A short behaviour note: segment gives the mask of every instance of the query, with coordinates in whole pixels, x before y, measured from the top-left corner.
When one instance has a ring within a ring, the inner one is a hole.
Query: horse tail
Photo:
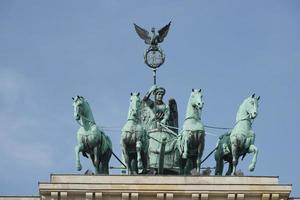
[[[107,150],[108,149],[112,151],[112,142],[109,136],[105,135],[104,134],[105,138],[105,142],[107,146]]]

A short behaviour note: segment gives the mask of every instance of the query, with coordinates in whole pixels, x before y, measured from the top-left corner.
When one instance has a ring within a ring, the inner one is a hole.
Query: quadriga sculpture
[[[242,158],[248,153],[253,153],[253,157],[251,162],[249,166],[249,171],[254,171],[257,159],[258,149],[254,144],[255,138],[255,134],[252,128],[252,124],[257,115],[258,101],[261,97],[255,97],[255,93],[253,95],[245,99],[239,108],[237,113],[235,126],[230,132],[220,136],[219,140],[217,144],[215,155],[216,165],[215,175],[222,175],[224,163],[223,160],[228,162],[229,166],[226,175],[235,175],[236,171],[236,167],[240,156],[244,156]]]
[[[190,174],[191,169],[197,169],[198,172],[200,172],[201,158],[203,153],[205,142],[205,132],[203,124],[201,122],[201,114],[204,103],[203,103],[201,90],[193,89],[188,102],[185,120],[183,126],[182,134],[179,136],[178,141],[179,158],[180,174]]]
[[[110,138],[102,131],[98,128],[96,124],[89,104],[85,98],[81,96],[76,96],[78,97],[73,98],[74,115],[75,119],[81,127],[79,129],[77,133],[77,144],[75,148],[76,158],[76,167],[79,172],[82,169],[79,153],[82,152],[82,155],[88,158],[88,153],[95,168],[95,174],[109,174],[109,161],[111,157],[112,151],[112,144]]]
[[[134,174],[138,174],[138,169],[143,169],[142,173],[146,173],[147,167],[147,159],[148,139],[145,131],[141,124],[141,101],[140,96],[139,98],[140,93],[131,93],[130,99],[130,103],[127,120],[126,124],[122,128],[121,140],[122,150],[123,157],[127,166],[128,174],[130,175]]]

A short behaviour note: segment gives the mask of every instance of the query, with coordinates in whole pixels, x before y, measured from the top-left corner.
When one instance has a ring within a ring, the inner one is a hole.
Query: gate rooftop
[[[73,199],[149,199],[187,199],[218,200],[224,199],[233,200],[252,200],[256,199],[269,200],[287,200],[292,189],[291,184],[279,184],[277,176],[188,176],[173,176],[169,175],[155,176],[135,176],[113,175],[108,176],[94,175],[68,175],[52,174],[49,183],[43,182],[39,183],[39,189],[42,199],[56,199],[60,198]]]

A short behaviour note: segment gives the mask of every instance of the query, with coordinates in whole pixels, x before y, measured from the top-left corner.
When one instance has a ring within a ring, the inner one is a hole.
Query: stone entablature
[[[92,200],[109,199],[136,199],[145,200],[149,199],[176,200],[191,199],[196,200],[221,200],[225,199],[232,200],[288,200],[292,188],[290,184],[278,184],[278,177],[252,177],[245,176],[241,177],[233,176],[224,177],[220,176],[124,176],[120,175],[104,176],[74,175],[51,175],[51,179],[49,183],[39,183],[39,188],[41,199],[49,200],[78,199],[88,199]]]
[[[0,195],[0,200],[40,200],[40,197],[38,196],[3,196],[1,197]]]
[[[115,175],[105,176],[83,175],[51,175],[50,182],[45,182],[39,183],[39,188],[40,196],[12,196],[0,197],[0,200],[81,200],[115,200],[113,199],[151,200],[155,199],[162,200],[184,200],[188,199],[197,200],[288,200],[292,187],[290,184],[279,184],[278,177],[272,176],[244,176],[240,177],[236,176],[229,176],[225,177],[219,176],[129,176]],[[299,198],[289,198],[295,200]]]

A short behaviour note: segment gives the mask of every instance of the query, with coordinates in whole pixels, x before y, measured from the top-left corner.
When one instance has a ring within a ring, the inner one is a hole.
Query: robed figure
[[[149,90],[145,95],[143,99],[143,104],[142,119],[143,125],[146,129],[149,140],[149,148],[148,152],[149,162],[149,169],[158,169],[159,165],[159,159],[163,157],[163,167],[168,174],[168,169],[171,170],[176,166],[175,157],[176,139],[176,135],[178,131],[178,115],[176,102],[174,99],[170,99],[168,104],[164,103],[163,98],[166,92],[165,88],[154,85]],[[161,152],[161,146],[164,139],[166,141],[166,145],[163,152]],[[155,99],[151,100],[151,95],[153,95]]]

